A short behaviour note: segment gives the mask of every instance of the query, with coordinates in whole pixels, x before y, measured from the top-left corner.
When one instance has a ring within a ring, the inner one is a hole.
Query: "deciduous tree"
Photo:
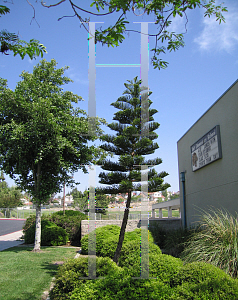
[[[20,190],[13,186],[14,187],[9,187],[5,179],[3,171],[1,171],[0,182],[0,208],[12,208],[21,205],[20,199],[22,196]]]
[[[74,206],[78,206],[79,207],[81,211],[88,211],[88,202],[89,192],[90,191],[86,190],[82,193],[82,192],[77,190],[77,188],[74,188],[71,193],[71,194],[73,197],[74,202]],[[96,194],[96,204],[95,202],[96,213],[101,213],[105,214],[108,207],[108,205],[110,201],[109,197],[106,195],[100,194]]]
[[[6,186],[6,187],[0,189],[0,207],[3,208],[13,208],[22,205],[21,201],[20,200],[22,196],[20,190],[13,186],[14,187],[8,187],[7,183]]]
[[[73,103],[77,103],[81,97],[68,91],[63,91],[62,86],[72,81],[70,78],[64,76],[64,72],[68,67],[56,69],[57,63],[53,59],[49,62],[43,60],[33,69],[33,73],[23,71],[21,75],[22,80],[17,85],[14,91],[7,88],[6,80],[0,80],[0,166],[11,178],[15,180],[17,185],[31,194],[36,207],[36,230],[34,251],[40,251],[41,217],[41,204],[45,203],[53,193],[60,192],[64,183],[70,184],[75,182],[72,178],[72,173],[81,168],[86,172],[84,165],[90,163],[94,157],[95,151],[95,146],[88,146],[87,142],[96,138],[87,135],[88,127],[88,121],[86,113],[82,110],[78,108],[74,108]],[[96,119],[96,134],[101,134],[99,127],[100,120]]]
[[[108,27],[103,29],[101,26],[95,33],[95,41],[112,47],[117,46],[125,40],[125,35],[131,32],[139,32],[128,28],[130,23],[126,17],[127,13],[132,12],[139,18],[144,15],[148,15],[155,23],[155,28],[156,33],[148,35],[155,38],[155,47],[152,49],[153,53],[152,63],[154,68],[166,68],[169,63],[161,59],[161,54],[165,54],[167,50],[170,52],[184,46],[184,33],[175,32],[170,30],[171,26],[175,17],[179,17],[184,18],[184,32],[187,32],[187,25],[188,21],[187,12],[196,8],[203,8],[205,17],[215,16],[217,21],[220,23],[225,21],[223,14],[221,14],[228,10],[223,5],[216,5],[215,0],[106,0],[98,0],[90,1],[91,3],[90,7],[95,6],[96,10],[88,10],[82,5],[82,1],[72,0],[64,0],[48,3],[44,0],[41,0],[41,4],[45,7],[55,7],[64,3],[68,3],[71,7],[74,13],[73,17],[77,17],[85,29],[87,29],[85,23],[89,22],[90,16],[102,17],[104,21],[108,15],[114,15],[116,18],[114,22]],[[62,16],[61,19],[67,16]]]
[[[11,33],[4,29],[0,31],[0,52],[6,55],[8,55],[8,51],[12,51],[15,57],[18,53],[22,59],[27,55],[28,55],[30,59],[32,59],[37,56],[39,56],[43,57],[43,53],[47,53],[46,48],[43,44],[40,44],[38,40],[32,39],[28,42],[26,42],[22,40],[20,40],[18,35],[14,33]],[[10,9],[6,6],[0,5],[0,16],[8,14],[6,13],[10,13]]]

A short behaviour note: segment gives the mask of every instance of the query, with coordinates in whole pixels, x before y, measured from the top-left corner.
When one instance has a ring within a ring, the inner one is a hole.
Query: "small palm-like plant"
[[[196,231],[186,244],[185,250],[183,252],[181,257],[185,262],[204,261],[218,267],[234,278],[238,276],[238,219],[226,211],[218,210],[217,211],[210,213],[205,212],[202,216],[200,225],[201,231]]]

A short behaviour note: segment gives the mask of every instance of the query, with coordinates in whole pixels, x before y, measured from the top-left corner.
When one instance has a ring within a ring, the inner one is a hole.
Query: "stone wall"
[[[152,225],[156,223],[157,224],[166,230],[175,229],[177,229],[181,227],[181,219],[179,218],[163,218],[165,219],[153,218],[155,219],[150,218],[149,223],[151,227]],[[108,225],[117,225],[121,227],[122,221],[123,220],[95,220],[95,224],[96,228]],[[140,228],[141,224],[140,220],[138,219],[134,219],[136,220],[128,220],[127,224],[126,231],[132,231],[137,228]],[[81,223],[81,237],[82,237],[89,232],[88,231],[89,224],[88,220],[82,220]]]

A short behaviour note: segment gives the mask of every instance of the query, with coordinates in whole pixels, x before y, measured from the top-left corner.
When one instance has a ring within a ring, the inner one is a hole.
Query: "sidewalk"
[[[23,235],[23,231],[21,230],[12,233],[0,236],[0,251],[16,246],[17,246],[24,243],[24,241],[23,240],[19,240],[22,235]]]

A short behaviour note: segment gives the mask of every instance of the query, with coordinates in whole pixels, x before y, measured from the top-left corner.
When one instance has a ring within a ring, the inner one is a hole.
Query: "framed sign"
[[[195,171],[221,158],[222,158],[221,143],[220,133],[220,129],[219,125],[217,125],[202,137],[195,143],[191,146],[191,155],[192,167],[192,171]]]

